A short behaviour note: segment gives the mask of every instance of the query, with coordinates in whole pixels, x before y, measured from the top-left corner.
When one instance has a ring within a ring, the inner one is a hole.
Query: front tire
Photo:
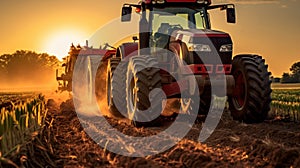
[[[151,56],[135,56],[130,59],[128,66],[126,86],[126,93],[127,109],[129,118],[136,127],[147,126],[154,126],[158,124],[159,117],[161,113],[162,109],[162,96],[160,91],[156,90],[161,88],[161,84],[160,69],[158,68],[158,64],[156,58]]]
[[[232,64],[232,74],[235,80],[235,87],[232,96],[228,100],[229,104],[229,108],[232,116],[234,120],[238,120],[247,123],[259,123],[264,121],[267,117],[270,109],[271,95],[271,82],[269,78],[270,74],[267,69],[269,67],[265,64],[265,60],[261,56],[253,55],[239,55],[234,58]]]

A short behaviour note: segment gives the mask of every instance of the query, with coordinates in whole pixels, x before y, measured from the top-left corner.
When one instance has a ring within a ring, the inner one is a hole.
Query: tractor
[[[86,65],[87,60],[92,58],[90,57],[98,57],[104,59],[102,60],[107,60],[107,59],[112,57],[115,53],[116,52],[114,47],[106,43],[103,47],[97,48],[90,47],[87,40],[85,46],[80,46],[79,44],[76,46],[72,43],[69,50],[68,55],[68,56],[64,58],[64,62],[62,65],[63,69],[64,67],[64,71],[59,77],[59,69],[56,70],[56,79],[58,82],[58,90],[56,91],[67,91],[71,92],[72,90],[73,75],[76,62],[78,59],[78,57],[83,57],[84,62]],[[107,49],[107,48],[111,48],[112,49]]]
[[[213,30],[211,27],[209,11],[218,9],[226,11],[227,23],[236,23],[235,4],[224,4],[212,5],[210,0],[143,0],[136,4],[124,4],[121,13],[121,22],[131,22],[133,8],[139,17],[139,35],[133,37],[134,42],[123,43],[116,48],[106,51],[106,55],[102,61],[107,61],[106,86],[106,101],[110,113],[115,116],[129,118],[135,126],[156,125],[163,109],[164,99],[175,98],[180,99],[181,107],[181,113],[189,114],[191,110],[196,109],[198,115],[205,115],[209,113],[213,98],[213,94],[226,97],[232,117],[236,120],[247,123],[257,123],[262,122],[267,118],[271,101],[271,88],[270,73],[264,59],[260,55],[246,54],[233,56],[233,43],[229,34],[221,31]],[[196,95],[198,99],[190,98]],[[217,89],[217,92],[213,91],[213,87]],[[183,96],[182,92],[189,93]],[[100,77],[96,74],[96,80]],[[98,70],[97,74],[103,73]]]

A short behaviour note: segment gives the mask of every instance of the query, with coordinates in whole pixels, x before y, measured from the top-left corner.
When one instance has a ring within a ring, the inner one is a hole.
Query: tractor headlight
[[[196,2],[200,4],[211,4],[211,0],[197,0]]]
[[[153,0],[152,3],[154,4],[158,3],[156,4],[161,4],[165,3],[165,0]]]
[[[227,45],[222,45],[220,48],[220,52],[231,52],[232,50],[232,44],[225,44]]]
[[[196,51],[207,52],[211,52],[211,49],[209,45],[203,44],[193,44],[193,45],[189,47],[189,51]]]

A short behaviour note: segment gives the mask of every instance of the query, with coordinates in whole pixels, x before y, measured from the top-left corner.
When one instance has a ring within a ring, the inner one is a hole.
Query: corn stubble
[[[42,129],[45,123],[45,118],[47,114],[47,110],[46,103],[44,96],[40,94],[35,96],[33,93],[31,95],[27,94],[19,94],[18,96],[10,94],[10,96],[5,95],[1,97],[2,101],[7,100],[1,105],[0,122],[0,167],[5,166],[19,167],[16,165],[26,166],[26,167],[31,165],[22,165],[26,162],[27,158],[33,150],[33,148],[37,147],[43,149],[43,145],[33,144],[33,142],[38,142],[39,134],[43,129]],[[17,164],[15,160],[14,160],[17,156]],[[19,96],[19,99],[16,98]],[[11,101],[9,101],[11,97]]]
[[[299,122],[300,120],[300,90],[298,89],[276,89],[278,90],[273,90],[272,96],[272,100],[271,107],[272,107],[271,114],[277,120],[281,120]]]

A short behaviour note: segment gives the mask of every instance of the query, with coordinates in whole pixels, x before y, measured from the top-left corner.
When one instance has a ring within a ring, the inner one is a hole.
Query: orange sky
[[[116,0],[110,1],[88,0],[83,1],[69,0],[30,0],[24,1],[10,0],[0,1],[0,9],[1,13],[0,18],[1,22],[0,35],[0,54],[8,53],[12,53],[17,50],[22,49],[31,50],[39,52],[47,52],[61,57],[67,54],[68,48],[71,42],[83,44],[85,40],[90,38],[100,27],[112,20],[119,17],[122,4],[126,2],[134,3],[138,0]],[[295,62],[300,60],[300,49],[299,45],[300,37],[300,21],[299,23],[300,14],[299,10],[300,4],[299,0],[233,0],[231,2],[236,3],[237,17],[237,24],[231,26],[225,22],[225,13],[218,10],[211,13],[212,26],[216,29],[225,31],[231,34],[234,44],[234,53],[255,53],[263,55],[266,59],[270,69],[274,76],[281,76],[283,72],[288,72],[291,65]],[[230,0],[212,0],[214,4],[230,2]]]

